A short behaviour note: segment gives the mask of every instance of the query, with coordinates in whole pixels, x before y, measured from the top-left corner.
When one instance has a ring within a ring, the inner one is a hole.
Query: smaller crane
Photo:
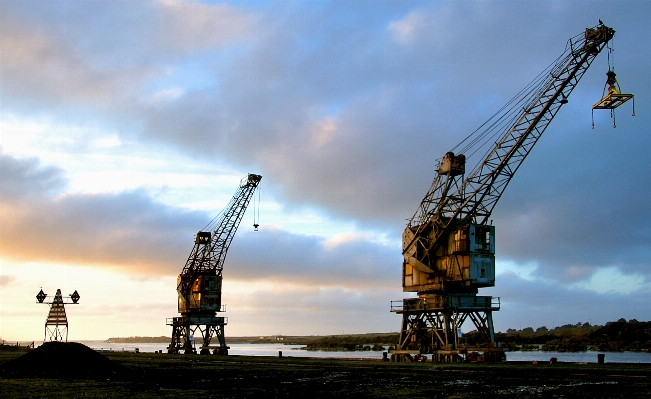
[[[229,350],[225,343],[224,328],[227,323],[227,317],[216,317],[217,312],[224,312],[225,308],[222,304],[222,271],[228,249],[249,203],[262,178],[260,175],[249,174],[240,183],[239,187],[230,202],[217,217],[196,235],[193,248],[180,275],[177,280],[178,310],[181,316],[167,319],[167,325],[173,326],[172,339],[167,353],[178,353],[182,349],[186,355],[196,353],[194,346],[194,334],[198,328],[203,338],[200,354],[209,354],[212,348],[214,354],[227,355]],[[218,338],[219,346],[210,345],[213,336]],[[256,231],[258,226],[254,221]]]

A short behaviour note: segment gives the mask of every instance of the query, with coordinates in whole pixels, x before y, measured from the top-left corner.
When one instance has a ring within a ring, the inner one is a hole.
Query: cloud
[[[56,26],[37,23],[13,9],[19,2],[3,2],[1,6],[2,16],[1,25],[3,60],[0,70],[1,82],[0,89],[4,99],[3,104],[4,111],[25,112],[36,112],[43,107],[63,113],[75,113],[79,115],[92,111],[95,107],[108,108],[125,99],[123,95],[128,92],[127,87],[135,84],[146,76],[145,68],[140,67],[115,69],[109,65],[104,65],[96,58],[84,53],[76,44],[81,38],[67,38]],[[52,9],[52,22],[57,21],[68,27],[67,20]],[[43,8],[49,8],[46,3],[42,3]],[[31,8],[33,4],[24,3]]]
[[[283,206],[314,206],[335,217],[348,218],[363,226],[386,229],[398,236],[429,187],[438,158],[473,130],[561,53],[568,38],[608,15],[606,22],[619,31],[616,38],[618,75],[631,92],[648,92],[648,43],[637,39],[648,35],[648,4],[598,2],[586,9],[584,2],[507,4],[478,2],[442,3],[399,3],[380,6],[341,2],[318,4],[288,3],[272,7],[213,5],[169,1],[154,3],[64,3],[64,7],[45,5],[36,10],[19,2],[2,2],[3,55],[2,78],[3,108],[20,113],[59,109],[120,128],[119,134],[195,156],[259,170]],[[597,129],[591,134],[589,108],[602,92],[606,62],[603,54],[584,78],[511,183],[493,215],[498,231],[498,257],[539,263],[538,275],[570,282],[590,277],[596,268],[616,265],[626,273],[649,274],[649,213],[643,200],[651,195],[646,150],[651,144],[651,136],[643,134],[650,118],[642,112],[632,119],[620,113],[616,138],[603,133],[610,123],[606,115],[596,115]],[[145,203],[149,200],[136,192],[109,197],[59,199],[58,210],[64,214],[67,204],[109,201]],[[295,236],[300,245],[320,251],[318,241]],[[306,262],[313,261],[296,250],[287,252]],[[322,250],[314,262],[330,258]],[[108,246],[122,249],[119,239]]]
[[[143,273],[166,274],[178,268],[180,250],[185,248],[183,236],[192,237],[196,226],[206,217],[199,212],[189,212],[156,203],[141,190],[112,194],[64,194],[66,178],[62,170],[41,165],[37,159],[18,159],[3,153],[0,156],[0,181],[3,189],[0,198],[0,221],[3,231],[0,251],[3,256],[33,261],[58,262],[69,262],[77,264],[108,265],[125,268],[136,266]]]
[[[193,244],[195,232],[211,218],[199,211],[188,211],[158,203],[141,190],[130,191],[113,194],[76,194],[54,193],[47,196],[47,188],[53,186],[60,189],[65,178],[62,171],[43,166],[36,159],[20,160],[3,153],[0,162],[0,174],[3,191],[12,194],[7,201],[3,195],[0,205],[0,224],[4,233],[0,249],[3,256],[30,261],[57,262],[137,272],[141,274],[165,275],[180,273]],[[368,241],[364,236],[348,234],[329,241],[322,237],[294,234],[281,230],[268,229],[255,233],[241,229],[229,250],[229,255],[224,274],[230,278],[245,280],[270,280],[309,285],[326,285],[342,287],[390,287],[399,282],[400,256],[396,248]],[[38,195],[31,195],[34,189],[38,190]]]
[[[425,26],[424,16],[421,12],[414,10],[404,17],[398,20],[389,23],[388,29],[394,36],[397,41],[403,44],[413,43],[415,34]]]
[[[248,37],[255,26],[255,17],[229,5],[167,0],[163,1],[136,2],[124,1],[79,3],[62,1],[35,4],[15,1],[3,1],[0,6],[3,61],[0,70],[2,96],[11,100],[3,102],[3,108],[17,112],[34,111],[45,107],[57,110],[60,116],[69,114],[90,119],[88,113],[95,113],[95,118],[106,116],[115,122],[119,117],[114,114],[126,116],[124,104],[138,102],[151,85],[151,79],[164,77],[170,68],[174,69],[183,56],[232,45]],[[126,123],[134,123],[127,118]]]
[[[2,182],[2,188],[0,191],[0,201],[11,203],[23,198],[27,198],[40,197],[59,192],[67,184],[62,170],[54,167],[41,167],[38,159],[33,158],[25,159],[19,159],[9,156],[0,150],[0,178]]]
[[[344,233],[339,233],[330,239],[324,242],[324,246],[329,250],[333,249],[340,245],[361,241],[365,241],[369,238],[368,234],[362,233],[357,233],[348,232]]]
[[[280,230],[263,230],[256,232],[239,232],[237,239],[232,242],[224,272],[225,278],[232,278],[249,281],[268,281],[319,286],[331,286],[353,288],[373,287],[387,289],[400,286],[400,273],[402,261],[399,249],[389,246],[360,239],[339,242],[336,246],[318,236],[300,235]]]
[[[551,329],[553,325],[575,324],[579,322],[589,322],[593,324],[604,324],[609,321],[614,321],[620,318],[646,320],[651,319],[651,314],[648,308],[648,299],[649,291],[648,287],[627,293],[621,293],[614,290],[602,293],[582,288],[572,287],[552,281],[530,280],[523,279],[512,273],[500,273],[497,277],[498,282],[495,288],[487,289],[483,294],[501,297],[501,310],[494,314],[496,330],[504,331],[508,328],[518,328],[530,326],[536,328],[544,325]]]
[[[229,331],[241,331],[243,336],[255,332],[261,334],[332,334],[399,331],[400,325],[400,316],[390,312],[390,300],[401,298],[400,289],[392,290],[369,287],[360,289],[335,287],[300,286],[285,284],[275,284],[275,289],[253,289],[249,291],[238,291],[237,296],[229,293],[231,281],[224,281],[224,300],[228,302]]]
[[[0,287],[7,286],[16,280],[16,278],[15,276],[7,275],[0,275]]]
[[[305,12],[298,18],[285,8],[260,18],[260,37],[232,58],[232,67],[221,71],[219,90],[209,89],[189,92],[177,101],[145,110],[141,117],[147,124],[145,134],[148,139],[165,141],[188,151],[217,155],[241,164],[257,163],[264,174],[276,180],[276,189],[286,203],[319,205],[336,214],[371,224],[397,228],[413,213],[433,177],[436,160],[481,123],[555,58],[564,48],[567,38],[582,30],[585,23],[563,16],[564,29],[550,29],[548,23],[520,17],[525,10],[534,16],[542,12],[554,18],[569,11],[564,8],[528,5],[512,10],[473,3],[463,3],[458,6],[431,6],[409,11],[398,19],[393,15],[380,15],[381,23],[347,24],[333,30],[334,18],[330,14]],[[395,43],[387,33],[395,29],[396,23],[409,25],[410,47]],[[351,20],[361,19],[367,10],[356,9],[350,16]],[[595,101],[582,103],[584,111]],[[591,147],[586,156],[598,156]]]
[[[151,39],[169,46],[176,51],[193,51],[220,46],[228,45],[250,36],[255,25],[255,17],[244,12],[235,7],[225,3],[207,4],[192,1],[164,0],[159,3],[163,7],[157,7],[156,29],[152,33]]]
[[[562,117],[569,128],[563,133],[559,128],[555,134],[566,134],[566,138],[541,142],[510,185],[495,212],[498,251],[501,256],[523,262],[534,259],[541,263],[539,273],[547,278],[573,279],[569,270],[584,270],[573,278],[581,278],[595,271],[595,267],[616,266],[626,273],[640,273],[648,279],[651,275],[651,253],[650,249],[651,231],[647,226],[651,218],[651,213],[645,199],[651,191],[651,178],[643,161],[647,156],[647,147],[651,142],[641,129],[619,126],[625,134],[617,134],[618,130],[607,127],[595,134],[579,126],[581,122],[571,121],[572,111]],[[553,154],[557,162],[545,154]]]
[[[142,190],[116,194],[66,195],[53,199],[27,201],[20,206],[8,209],[3,203],[2,222],[3,230],[12,232],[4,235],[0,249],[4,256],[33,261],[60,262],[127,269],[134,267],[141,273],[170,274],[177,272],[183,251],[194,233],[192,226],[200,225],[201,213],[175,209],[153,202]]]

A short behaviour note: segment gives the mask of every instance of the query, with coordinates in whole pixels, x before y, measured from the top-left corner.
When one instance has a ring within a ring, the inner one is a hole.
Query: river
[[[301,350],[302,345],[266,344],[230,343],[229,355],[260,356],[270,356],[277,357],[281,350],[283,357],[345,358],[354,359],[382,359],[383,353],[379,351],[313,351]],[[547,362],[553,357],[557,358],[559,362],[582,363],[597,363],[597,353],[605,353],[605,363],[651,363],[651,353],[637,352],[575,352],[515,351],[506,353],[507,361],[538,361]],[[165,354],[168,343],[108,343],[104,341],[79,341],[82,343],[98,351],[131,352],[138,348],[141,353],[153,353],[160,350]]]
[[[283,357],[302,357],[335,358],[382,359],[382,351],[309,351],[300,349],[305,345],[288,345],[272,343],[268,344],[229,343],[229,355],[260,356],[272,356],[277,357],[282,350]],[[108,343],[104,341],[78,341],[93,349],[101,351],[110,351],[119,352],[124,351],[133,352],[137,347],[141,353],[152,353],[161,350],[166,354],[168,343]]]

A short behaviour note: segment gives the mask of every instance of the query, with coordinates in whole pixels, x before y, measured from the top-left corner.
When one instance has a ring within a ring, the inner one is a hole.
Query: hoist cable
[[[464,154],[468,160],[484,148],[487,148],[484,154],[484,159],[493,149],[496,141],[508,131],[516,122],[521,115],[523,109],[529,109],[533,107],[550,83],[555,79],[553,75],[559,75],[560,71],[567,62],[567,58],[572,56],[571,45],[566,47],[566,51],[562,54],[496,112],[485,122],[453,148],[452,151]]]

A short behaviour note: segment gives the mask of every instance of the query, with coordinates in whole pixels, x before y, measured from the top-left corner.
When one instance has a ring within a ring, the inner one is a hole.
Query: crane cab
[[[221,300],[222,276],[203,275],[196,278],[191,285],[190,293],[186,297],[180,292],[178,292],[178,310],[181,314],[193,311],[203,311],[210,312],[221,311]],[[179,275],[177,281],[177,286],[180,287],[183,276]]]
[[[461,154],[455,156],[454,152],[447,152],[442,159],[439,167],[438,174],[441,175],[445,175],[456,176],[465,174],[465,155]]]
[[[445,235],[427,251],[430,255],[425,257],[421,254],[406,252],[403,264],[403,291],[416,292],[447,292],[458,289],[462,291],[476,292],[477,288],[495,286],[495,226],[478,224],[467,224],[451,231]],[[417,259],[427,260],[425,264]]]
[[[205,245],[210,243],[212,235],[211,232],[207,232],[202,231],[198,232],[195,238],[195,244],[200,244]]]

